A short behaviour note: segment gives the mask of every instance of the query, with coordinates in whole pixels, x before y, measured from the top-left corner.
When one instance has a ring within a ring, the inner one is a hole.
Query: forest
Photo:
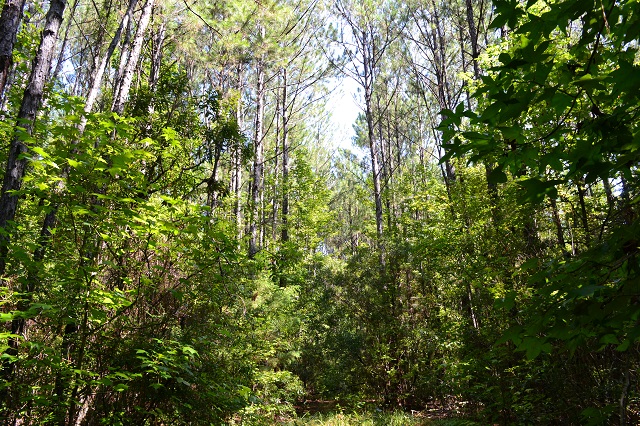
[[[640,423],[640,1],[627,0],[0,0],[0,323],[0,421],[2,425],[529,425],[632,425]],[[351,134],[335,124],[351,105],[356,111]]]

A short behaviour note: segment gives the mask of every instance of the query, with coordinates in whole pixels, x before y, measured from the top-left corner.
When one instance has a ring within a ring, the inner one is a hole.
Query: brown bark
[[[566,250],[566,242],[564,238],[564,231],[558,209],[556,199],[550,197],[550,203],[552,211],[553,219],[554,223],[556,227],[556,232],[558,245],[561,249],[564,254],[568,256],[568,252]]]
[[[479,66],[477,60],[479,55],[478,40],[477,30],[473,13],[473,4],[471,0],[466,0],[467,23],[468,23],[470,39],[472,50],[472,60],[474,72],[474,77],[476,80],[479,79],[480,73]]]

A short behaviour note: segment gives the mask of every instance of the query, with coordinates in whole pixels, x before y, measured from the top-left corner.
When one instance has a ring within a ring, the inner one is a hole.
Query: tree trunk
[[[615,197],[613,193],[609,179],[610,178],[604,178],[602,181],[604,190],[606,195],[608,206],[610,211],[613,211],[615,207]]]
[[[282,130],[282,188],[282,232],[281,234],[282,242],[286,242],[289,240],[288,227],[289,201],[288,193],[289,177],[289,155],[288,132],[287,98],[287,71],[284,67],[282,71],[283,77],[282,112]]]
[[[32,64],[32,68],[28,83],[17,118],[19,128],[24,129],[24,133],[18,129],[10,145],[7,163],[0,196],[0,227],[6,231],[9,223],[15,218],[18,202],[18,196],[14,192],[20,190],[26,169],[28,159],[24,155],[28,148],[22,139],[24,138],[23,134],[31,135],[33,131],[35,120],[44,96],[44,89],[51,66],[58,32],[63,18],[66,1],[62,0],[52,0],[46,18],[45,28],[42,33],[39,47]],[[0,275],[4,275],[6,268],[6,259],[8,248],[9,238],[6,234],[0,238]]]
[[[6,0],[0,16],[0,99],[3,98],[8,76],[13,63],[13,49],[17,38],[17,34],[23,14],[25,4],[26,0]]]
[[[23,134],[31,135],[35,124],[35,120],[42,103],[45,87],[52,63],[58,32],[63,19],[66,1],[62,0],[52,0],[45,21],[45,26],[41,35],[40,45],[32,63],[32,69],[19,112],[17,126],[23,129],[24,133],[17,129],[9,148],[8,158],[0,196],[0,227],[3,231],[0,240],[0,277],[5,275],[11,233],[10,224],[15,218],[18,205],[18,196],[15,192],[20,190],[24,177],[28,160],[25,155],[28,149],[23,140]],[[10,381],[13,374],[13,363],[4,363],[2,373],[5,380]],[[12,321],[12,330],[21,331],[24,327],[24,318]],[[10,338],[7,354],[16,354],[18,341]],[[10,407],[10,395],[4,391],[0,396],[5,402],[6,406]],[[28,303],[28,295],[24,303]],[[34,289],[26,288],[27,292]]]
[[[279,228],[278,223],[278,211],[281,204],[281,200],[279,196],[279,192],[280,184],[279,180],[280,176],[280,169],[279,158],[281,154],[280,152],[281,132],[280,128],[281,124],[281,114],[282,110],[280,102],[281,102],[280,86],[275,91],[275,100],[276,106],[273,121],[275,124],[275,139],[273,158],[273,174],[271,196],[271,206],[272,210],[271,215],[271,219],[272,241],[276,241]]]
[[[580,210],[580,217],[584,231],[585,235],[585,246],[588,250],[591,244],[591,239],[590,230],[587,211],[585,199],[586,191],[583,182],[582,178],[577,184],[577,188],[579,200]]]
[[[378,149],[375,138],[375,125],[373,115],[373,109],[372,100],[374,80],[374,58],[371,52],[375,50],[370,44],[374,43],[374,40],[370,40],[366,31],[363,31],[362,39],[363,43],[363,83],[365,107],[365,115],[367,127],[368,142],[371,160],[372,174],[375,208],[377,242],[380,253],[381,264],[384,264],[383,233],[383,213],[380,178],[380,170],[378,160]]]
[[[473,14],[473,5],[472,0],[466,0],[466,6],[467,20],[469,31],[470,39],[472,50],[472,60],[474,72],[474,78],[478,81],[480,74],[479,66],[477,60],[479,54],[478,41],[477,43],[478,38],[477,31]]]
[[[104,74],[107,66],[110,62],[113,54],[121,38],[123,30],[128,26],[135,7],[136,7],[138,0],[130,0],[127,11],[124,15],[120,24],[114,35],[112,40],[100,63],[92,80],[92,84],[87,97],[84,110],[87,114],[92,111],[99,92]],[[86,124],[86,119],[83,119],[81,126],[81,134]]]
[[[236,221],[237,233],[238,240],[242,235],[242,221],[241,198],[242,174],[242,147],[241,143],[237,143],[232,150],[232,170],[231,183],[233,192],[235,196],[233,209],[233,213]],[[238,97],[236,109],[236,119],[239,129],[242,129],[243,118],[242,109],[242,99],[241,95],[242,91],[242,65],[238,64],[237,69],[237,85]]]
[[[563,254],[568,255],[568,253],[566,250],[566,242],[564,238],[564,232],[560,216],[558,211],[556,199],[550,197],[550,203],[552,211],[553,220],[556,227],[556,230],[558,246],[562,249]]]
[[[250,239],[249,244],[249,257],[253,258],[260,249],[260,223],[262,217],[261,210],[261,204],[263,188],[264,146],[263,126],[265,104],[265,78],[264,63],[261,58],[257,65],[257,87],[256,112],[254,138],[254,161],[252,171],[252,181],[250,206],[251,210],[249,228]],[[265,30],[263,26],[260,30],[264,36]]]
[[[152,49],[151,62],[151,66],[149,78],[149,85],[151,93],[154,93],[160,76],[160,71],[163,55],[163,48],[166,36],[167,24],[164,18],[152,40],[153,44]]]
[[[146,31],[150,21],[155,0],[147,0],[141,14],[131,48],[131,52],[128,56],[126,64],[120,77],[120,81],[118,85],[116,94],[111,108],[114,113],[121,114],[124,112],[125,102],[127,101],[133,80],[134,75],[140,56]]]

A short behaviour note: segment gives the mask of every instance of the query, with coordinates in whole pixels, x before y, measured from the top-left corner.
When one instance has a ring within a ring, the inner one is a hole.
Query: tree
[[[0,35],[0,99],[4,98],[6,85],[10,70],[13,64],[13,49],[16,42],[16,37],[18,30],[21,21],[26,0],[5,0],[0,17],[0,27],[2,31]]]
[[[138,63],[145,38],[146,31],[150,21],[154,6],[156,0],[147,0],[143,8],[136,28],[136,32],[131,44],[130,50],[127,56],[121,55],[121,66],[122,72],[119,73],[114,92],[114,97],[112,105],[112,111],[122,115],[125,107],[125,102],[128,98],[136,68]]]
[[[45,87],[53,58],[58,29],[62,22],[66,1],[52,1],[47,15],[38,50],[33,60],[31,72],[27,87],[24,93],[14,133],[9,149],[2,187],[0,191],[0,229],[2,233],[0,237],[0,276],[5,276],[7,269],[10,239],[14,229],[12,223],[15,217],[18,204],[18,192],[22,185],[28,161],[26,154],[29,148],[27,144],[33,132],[38,113],[43,101]],[[23,333],[25,321],[22,317],[12,320],[11,329],[11,337],[9,341],[9,355],[15,355],[17,344],[16,338]],[[4,380],[13,380],[13,364],[5,359],[2,366]],[[26,288],[22,290],[28,295],[34,288]],[[3,390],[3,399],[9,397],[9,393]],[[30,148],[40,148],[34,145]]]
[[[256,106],[253,141],[254,147],[253,154],[254,158],[253,163],[251,180],[250,205],[251,212],[249,222],[249,256],[252,257],[259,251],[264,230],[261,215],[261,206],[263,198],[264,180],[264,125],[265,103],[265,58],[264,54],[257,59],[256,70],[257,77],[256,94]],[[266,35],[264,24],[259,25],[259,34],[258,38],[259,42],[264,41]]]
[[[96,100],[101,86],[104,74],[111,59],[120,41],[124,29],[128,27],[138,0],[130,0],[128,7],[122,18],[122,19],[103,57],[95,71],[95,74],[85,101],[85,112],[88,113],[92,112]]]
[[[587,418],[611,418],[612,412],[603,405],[615,403],[618,423],[627,424],[628,379],[629,357],[615,355],[615,351],[626,353],[637,345],[638,327],[631,319],[637,310],[633,295],[637,278],[636,213],[630,201],[634,196],[638,157],[631,148],[638,125],[636,114],[638,78],[637,53],[633,45],[638,39],[638,13],[633,2],[583,2],[562,1],[544,5],[531,1],[526,4],[496,2],[496,15],[491,28],[509,27],[509,34],[490,74],[485,77],[475,95],[480,105],[478,112],[459,109],[447,112],[443,125],[464,129],[462,116],[470,118],[470,127],[448,137],[448,154],[486,162],[497,161],[497,166],[490,177],[495,182],[507,182],[510,175],[520,187],[520,201],[535,206],[549,198],[559,244],[564,246],[557,199],[575,212],[572,235],[581,249],[570,252],[561,246],[560,255],[536,253],[548,264],[530,278],[537,302],[522,300],[531,310],[527,314],[540,318],[527,326],[516,325],[505,335],[531,358],[536,358],[543,352],[568,350],[571,354],[609,351],[612,361],[608,369],[611,379],[608,384],[616,395],[615,399],[596,394],[590,385],[576,384],[576,389],[591,389],[591,403],[599,408],[582,405],[582,415]],[[621,181],[620,197],[615,205],[610,203],[613,195],[607,188],[612,180]],[[519,299],[514,295],[506,305],[512,307]],[[605,206],[603,216],[597,214],[600,203]],[[590,372],[601,368],[595,359]],[[572,42],[562,38],[562,34],[573,37]],[[591,373],[584,376],[585,383],[592,379]]]
[[[336,2],[335,6],[337,14],[344,24],[338,43],[343,48],[347,63],[340,68],[344,73],[358,82],[363,92],[363,109],[366,122],[368,145],[371,164],[371,173],[375,210],[377,240],[381,263],[384,264],[383,225],[383,208],[381,182],[381,173],[379,159],[381,146],[380,135],[376,135],[377,119],[373,114],[374,102],[374,89],[376,80],[387,50],[392,43],[397,39],[403,21],[401,16],[402,12],[396,5],[390,2],[369,2],[354,4],[347,2]]]
[[[35,121],[44,97],[44,90],[53,58],[58,29],[62,22],[66,1],[52,1],[46,17],[46,21],[42,34],[38,51],[33,61],[31,73],[27,87],[25,91],[17,118],[17,123],[15,135],[9,148],[9,153],[0,195],[0,228],[6,233],[0,239],[0,275],[4,275],[6,270],[9,223],[14,219],[18,205],[18,196],[15,192],[20,190],[27,163],[26,153],[28,148],[25,140],[33,131]]]

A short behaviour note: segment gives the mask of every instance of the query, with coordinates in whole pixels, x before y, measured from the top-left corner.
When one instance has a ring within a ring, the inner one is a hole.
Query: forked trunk
[[[126,64],[120,77],[120,81],[118,85],[117,90],[112,106],[112,111],[118,114],[123,114],[125,105],[128,98],[134,75],[141,53],[146,31],[150,21],[155,0],[147,0],[141,14],[131,48],[130,54],[128,55]]]

